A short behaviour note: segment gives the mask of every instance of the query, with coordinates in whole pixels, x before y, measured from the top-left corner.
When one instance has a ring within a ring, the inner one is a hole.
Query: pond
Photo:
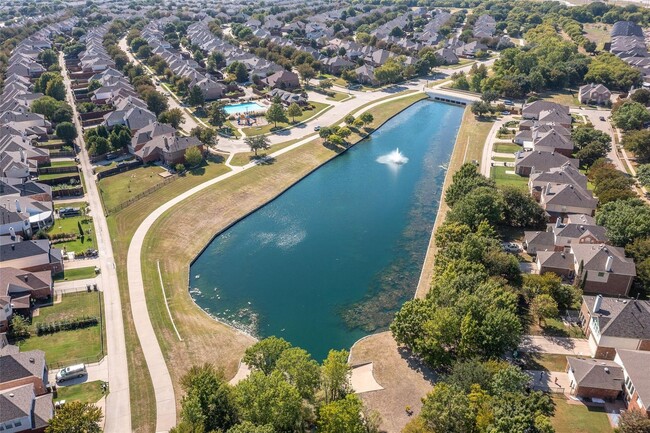
[[[212,316],[259,337],[276,335],[306,349],[318,360],[325,358],[329,349],[349,348],[356,340],[370,333],[386,329],[401,304],[414,296],[438,206],[447,166],[463,112],[463,108],[430,101],[423,101],[415,104],[392,119],[366,139],[306,177],[276,199],[217,236],[190,267],[190,293],[197,304]]]

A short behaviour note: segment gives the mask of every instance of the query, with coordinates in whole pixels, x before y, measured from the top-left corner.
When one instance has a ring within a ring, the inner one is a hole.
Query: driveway
[[[99,363],[86,364],[87,376],[83,376],[80,378],[76,378],[57,384],[58,387],[63,387],[96,381],[100,381],[108,382],[109,378],[108,365],[108,356],[105,356]],[[48,377],[50,385],[56,383],[56,373],[61,369],[54,369],[49,371]]]
[[[537,352],[553,354],[591,356],[588,340],[584,339],[580,339],[560,337],[539,336],[533,335],[527,335],[522,338],[522,342],[518,348],[523,352]]]

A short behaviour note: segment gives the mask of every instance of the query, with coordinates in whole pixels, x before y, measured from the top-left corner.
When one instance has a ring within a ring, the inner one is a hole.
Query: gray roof
[[[631,380],[639,396],[647,408],[650,403],[650,374],[648,374],[648,367],[650,364],[650,352],[646,351],[639,351],[622,349],[618,349],[617,353],[622,362],[624,368]]]
[[[622,391],[624,382],[623,370],[619,365],[612,361],[600,360],[601,359],[567,357],[568,364],[576,380],[578,386],[608,390],[613,390]]]
[[[633,260],[625,257],[625,251],[621,248],[602,244],[598,245],[592,244],[576,244],[572,246],[572,251],[575,255],[577,261],[583,263],[583,269],[587,271],[592,271],[605,272],[608,257],[612,257],[612,262],[611,273],[621,275],[636,276],[636,268]]]
[[[633,36],[642,37],[644,36],[642,28],[637,24],[633,22],[629,21],[617,21],[613,26],[611,32],[611,37],[622,36]]]
[[[41,377],[45,368],[45,353],[40,350],[31,350],[33,351],[22,352],[0,356],[0,383],[12,381],[31,376]]]
[[[569,253],[560,252],[552,251],[539,251],[537,254],[537,258],[541,267],[544,267],[557,269],[561,269],[569,271],[574,269],[574,258],[573,254]]]
[[[553,233],[548,231],[525,231],[525,241],[528,246],[532,246],[539,250],[548,249],[549,251],[553,251],[555,244],[555,237]]]
[[[593,197],[590,191],[571,184],[562,184],[560,185],[548,185],[543,188],[540,202],[544,205],[550,204],[555,205],[586,208],[587,209],[595,209],[599,201]]]
[[[0,391],[0,423],[3,423],[27,416],[31,416],[31,411],[34,394],[34,388],[32,384],[22,386],[6,390]]]
[[[536,171],[549,171],[550,169],[560,167],[564,164],[568,163],[577,167],[578,165],[578,160],[574,158],[569,158],[557,152],[551,152],[535,151],[525,152],[519,151],[514,165],[519,166],[532,167]]]
[[[638,300],[631,300],[609,297],[603,297],[600,309],[596,312],[593,311],[596,296],[584,295],[583,300],[591,316],[599,318],[599,327],[601,335],[621,338],[644,339],[650,339],[650,301]]]

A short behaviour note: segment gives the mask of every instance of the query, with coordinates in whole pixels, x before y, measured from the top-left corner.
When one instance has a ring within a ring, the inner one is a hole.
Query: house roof
[[[580,187],[571,184],[551,185],[547,184],[542,190],[540,201],[544,204],[549,205],[572,207],[576,207],[586,209],[595,209],[599,201],[593,197],[591,192]]]
[[[572,251],[575,255],[577,261],[583,263],[583,269],[601,272],[606,272],[606,264],[610,256],[612,258],[611,273],[621,275],[636,276],[636,268],[633,260],[625,257],[624,249],[604,244],[597,245],[589,244],[576,244],[572,246]]]
[[[517,153],[515,164],[517,166],[532,167],[536,171],[547,171],[553,168],[561,167],[564,164],[568,163],[577,167],[578,165],[578,160],[574,158],[569,158],[557,152],[546,152],[537,150],[535,151],[525,152],[521,151]]]
[[[570,184],[579,186],[585,189],[587,188],[587,177],[583,174],[579,172],[579,170],[569,163],[566,163],[561,166],[553,168],[547,171],[531,174],[530,178],[534,182],[542,183],[565,184]]]
[[[569,253],[550,251],[538,251],[537,255],[537,259],[539,263],[540,267],[544,267],[557,269],[561,269],[569,271],[574,269],[574,258],[573,254]]]
[[[0,423],[4,423],[10,421],[28,416],[31,416],[31,410],[34,397],[34,385],[32,384],[22,386],[1,391],[0,392]]]
[[[624,382],[623,368],[616,363],[612,361],[588,358],[567,357],[568,364],[574,376],[578,386],[606,390],[622,391]]]
[[[0,356],[0,383],[13,381],[32,376],[42,377],[45,367],[45,353],[40,350],[31,350],[33,351],[22,352]]]
[[[617,21],[613,26],[611,32],[611,37],[622,36],[631,36],[644,37],[643,31],[641,27],[637,24],[631,21]]]
[[[0,270],[0,296],[7,296],[28,293],[36,290],[47,289],[51,289],[52,285],[52,279],[50,271],[30,272],[11,267],[2,267]]]
[[[526,104],[523,109],[522,113],[524,117],[531,117],[538,118],[542,111],[557,110],[563,111],[569,114],[569,107],[565,106],[549,101],[539,100],[531,103]]]
[[[626,373],[630,378],[639,396],[644,403],[647,409],[650,402],[650,374],[648,374],[648,365],[650,365],[650,352],[646,351],[641,351],[622,349],[617,349],[617,354],[621,361]]]
[[[555,237],[553,233],[548,231],[525,231],[525,241],[528,246],[533,246],[539,251],[543,249],[548,249],[552,251],[555,245]]]
[[[51,263],[53,259],[58,261],[62,259],[61,250],[56,248],[50,248],[49,244],[49,240],[31,240],[19,242],[2,239],[4,240],[0,245],[0,255],[4,261],[16,260],[23,258],[46,254],[50,251],[51,256],[50,261]]]
[[[601,335],[621,338],[644,339],[650,339],[650,301],[638,300],[632,300],[609,297],[603,297],[600,307],[598,311],[594,311],[596,296],[588,295],[583,295],[583,302],[586,306],[591,316],[599,319],[599,327]]]

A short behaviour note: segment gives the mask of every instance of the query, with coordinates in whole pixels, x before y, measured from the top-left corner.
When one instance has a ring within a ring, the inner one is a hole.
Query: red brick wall
[[[577,387],[575,394],[580,397],[595,398],[610,400],[616,399],[621,392],[621,390],[604,390],[596,388],[584,387]]]
[[[47,393],[47,391],[41,378],[38,378],[34,376],[30,376],[19,379],[7,382],[0,383],[0,390],[9,389],[25,385],[32,383],[34,384],[34,391],[37,396]]]
[[[583,290],[586,293],[609,295],[613,296],[620,295],[627,295],[633,277],[610,274],[607,282],[605,283],[596,282],[585,279]]]

